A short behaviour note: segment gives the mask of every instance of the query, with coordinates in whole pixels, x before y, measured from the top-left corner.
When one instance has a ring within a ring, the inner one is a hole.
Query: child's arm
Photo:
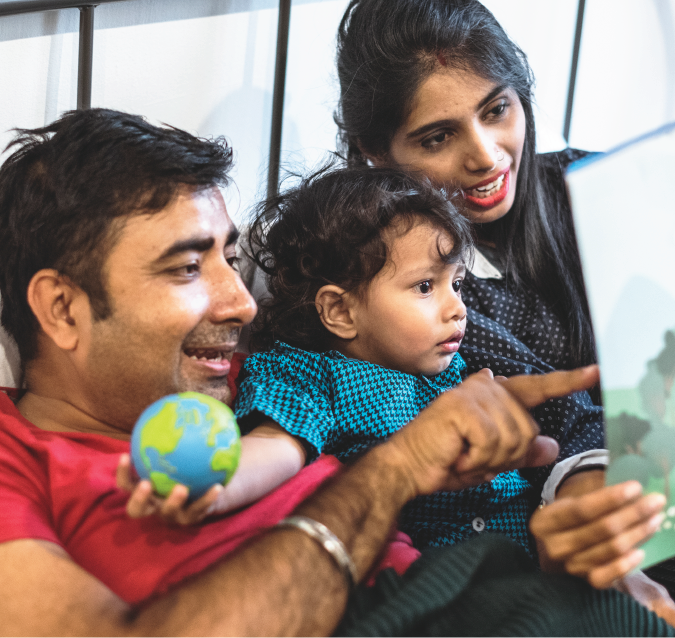
[[[305,449],[299,441],[271,420],[265,422],[241,438],[242,449],[239,465],[233,477],[226,486],[214,485],[204,496],[192,503],[188,503],[188,489],[182,485],[177,485],[165,499],[153,493],[150,481],[135,482],[132,478],[129,455],[123,455],[118,466],[117,483],[119,487],[131,492],[127,505],[127,512],[132,519],[157,514],[171,524],[186,525],[196,524],[209,515],[225,513],[254,502],[296,474],[304,465],[306,458]]]

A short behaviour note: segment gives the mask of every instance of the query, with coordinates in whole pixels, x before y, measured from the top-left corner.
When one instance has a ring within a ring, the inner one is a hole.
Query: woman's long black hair
[[[342,20],[338,34],[337,67],[341,90],[340,102],[335,118],[341,131],[342,150],[352,165],[368,163],[365,155],[382,156],[388,151],[393,136],[409,114],[414,96],[419,86],[438,66],[439,53],[444,57],[449,68],[469,70],[488,80],[511,87],[518,95],[526,117],[526,132],[514,203],[510,211],[501,219],[476,229],[479,238],[488,239],[496,244],[505,269],[506,280],[511,287],[538,292],[569,331],[572,365],[583,365],[595,360],[594,341],[572,221],[562,184],[563,167],[548,176],[535,152],[535,132],[532,105],[533,76],[525,55],[509,38],[492,14],[476,0],[352,0]],[[557,186],[557,192],[550,192],[551,183]]]

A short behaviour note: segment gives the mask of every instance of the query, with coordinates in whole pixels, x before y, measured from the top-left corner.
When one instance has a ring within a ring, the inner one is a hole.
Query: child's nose
[[[460,321],[464,319],[467,313],[466,306],[457,293],[451,290],[447,300],[445,318],[448,321],[454,320],[455,321]]]

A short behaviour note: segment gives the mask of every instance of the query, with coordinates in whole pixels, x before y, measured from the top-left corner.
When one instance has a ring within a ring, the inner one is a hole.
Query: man
[[[330,634],[346,612],[350,580],[362,581],[382,554],[401,506],[416,495],[475,484],[503,470],[551,462],[557,445],[538,435],[527,409],[549,398],[587,388],[598,381],[595,368],[495,382],[488,373],[478,373],[433,403],[400,432],[343,471],[330,458],[307,467],[283,487],[243,511],[191,528],[172,529],[156,518],[133,520],[125,515],[126,494],[115,487],[115,469],[141,409],[165,394],[194,389],[229,402],[228,373],[239,332],[255,315],[255,305],[235,270],[236,233],[219,191],[231,164],[231,150],[222,142],[205,142],[175,129],[154,127],[137,117],[100,109],[71,113],[45,129],[19,134],[14,153],[0,171],[0,287],[3,325],[17,341],[24,366],[25,392],[16,405],[0,394],[0,614],[3,634]],[[574,480],[562,486],[572,495],[538,514],[541,547],[558,547],[554,557],[603,588],[632,569],[640,557],[634,547],[651,532],[662,501],[641,495],[636,483],[606,489],[575,499]],[[594,592],[579,581],[546,581],[546,587],[581,595],[561,608],[603,611]],[[619,598],[620,618],[645,619],[653,630],[667,631],[628,598]],[[349,619],[359,615],[358,600],[349,606]],[[545,582],[529,572],[520,580]],[[450,548],[442,560],[463,555]],[[302,517],[274,525],[289,514]],[[455,622],[450,609],[441,616]]]

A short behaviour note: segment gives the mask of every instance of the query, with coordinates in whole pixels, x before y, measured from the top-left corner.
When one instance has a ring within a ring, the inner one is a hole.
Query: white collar
[[[470,272],[475,276],[482,279],[502,279],[503,277],[502,273],[491,263],[483,253],[482,254],[477,246],[475,250],[474,260]]]

